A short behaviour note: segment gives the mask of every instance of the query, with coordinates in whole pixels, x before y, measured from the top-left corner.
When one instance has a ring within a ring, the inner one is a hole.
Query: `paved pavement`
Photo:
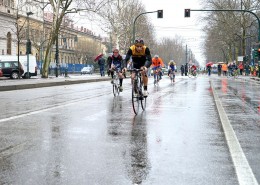
[[[59,76],[60,77],[52,76],[46,79],[40,77],[42,76],[33,77],[29,79],[11,79],[3,77],[0,77],[0,91],[8,91],[13,90],[28,89],[33,88],[48,87],[53,86],[66,85],[84,83],[94,82],[101,81],[106,81],[111,79],[108,76],[102,77],[98,74],[86,75],[80,75],[74,74],[76,75],[69,75],[69,77]],[[260,78],[256,77],[244,76],[240,76],[239,79],[242,80],[253,80],[260,83]],[[215,75],[213,75],[213,77],[218,77]]]
[[[62,76],[56,77],[57,76],[52,76],[48,78],[41,78],[41,76],[33,77],[29,79],[11,79],[3,77],[0,77],[0,91],[8,91],[13,90],[28,89],[33,88],[48,87],[53,86],[66,85],[84,83],[94,82],[101,81],[110,80],[110,77],[107,76],[103,77],[99,76],[101,75],[94,74],[92,75],[70,75],[67,77]]]

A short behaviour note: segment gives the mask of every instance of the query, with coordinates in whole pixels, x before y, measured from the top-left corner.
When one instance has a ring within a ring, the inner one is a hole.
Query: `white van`
[[[21,77],[26,78],[27,76],[27,55],[20,55],[19,58],[20,63],[19,66],[20,66],[18,69],[18,56],[14,55],[0,55],[0,68],[1,68],[3,72],[3,76],[13,78],[18,78],[19,76],[19,71]],[[29,78],[32,76],[37,76],[37,68],[36,57],[32,55],[29,55]]]

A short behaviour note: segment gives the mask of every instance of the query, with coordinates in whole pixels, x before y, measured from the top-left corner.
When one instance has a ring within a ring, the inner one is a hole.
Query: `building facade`
[[[0,0],[0,54],[3,55],[12,55],[16,54],[17,42],[16,31],[17,33],[16,24],[16,19],[17,21],[16,15],[14,11],[14,5],[12,1],[8,1]]]
[[[11,0],[0,0],[0,51],[2,55],[18,55],[16,54],[25,55],[26,53],[26,43],[29,38],[32,44],[31,54],[36,56],[38,62],[43,62],[45,57],[49,57],[51,64],[56,66],[56,61],[55,54],[59,52],[59,65],[70,64],[84,64],[93,59],[97,54],[101,53],[106,54],[106,47],[102,43],[101,37],[97,36],[91,31],[81,26],[75,26],[73,20],[71,20],[65,16],[58,36],[58,45],[54,44],[50,53],[49,56],[45,56],[46,47],[52,26],[53,14],[44,10],[46,6],[42,3],[29,4],[24,1],[20,0],[19,3]]]

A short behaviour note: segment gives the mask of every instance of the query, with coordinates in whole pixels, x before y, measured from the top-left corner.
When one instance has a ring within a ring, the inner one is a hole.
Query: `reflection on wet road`
[[[212,94],[209,78],[205,76],[196,79],[190,78],[178,78],[173,86],[165,76],[158,86],[150,85],[146,111],[140,112],[136,117],[132,110],[131,99],[131,88],[129,79],[124,80],[124,90],[119,97],[113,97],[111,84],[103,82],[39,89],[16,91],[1,93],[1,102],[9,105],[0,116],[0,184],[112,184],[141,184],[145,185],[158,184],[168,185],[177,184],[238,184],[235,171]],[[253,152],[257,152],[257,142],[250,142],[259,136],[253,130],[258,128],[254,121],[243,122],[244,116],[235,117],[236,112],[229,110],[233,98],[237,99],[232,109],[241,112],[243,105],[245,112],[249,111],[253,119],[259,123],[259,119],[254,115],[258,113],[254,108],[254,97],[245,90],[241,84],[230,84],[230,79],[211,79],[223,103],[228,116],[232,118],[235,130],[249,132],[250,138],[246,137],[245,133],[239,132],[238,137],[243,147],[250,147],[250,151],[245,152],[258,179],[259,171],[253,163],[259,156],[253,156]],[[23,115],[18,118],[9,119],[16,115]],[[238,98],[235,94],[242,94]],[[242,130],[241,125],[247,128]]]

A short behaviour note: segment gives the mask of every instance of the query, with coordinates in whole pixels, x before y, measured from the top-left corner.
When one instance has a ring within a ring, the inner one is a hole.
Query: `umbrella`
[[[104,55],[102,54],[100,54],[96,56],[94,60],[95,61],[96,61]]]
[[[213,62],[208,62],[206,65],[207,67],[213,65]]]

